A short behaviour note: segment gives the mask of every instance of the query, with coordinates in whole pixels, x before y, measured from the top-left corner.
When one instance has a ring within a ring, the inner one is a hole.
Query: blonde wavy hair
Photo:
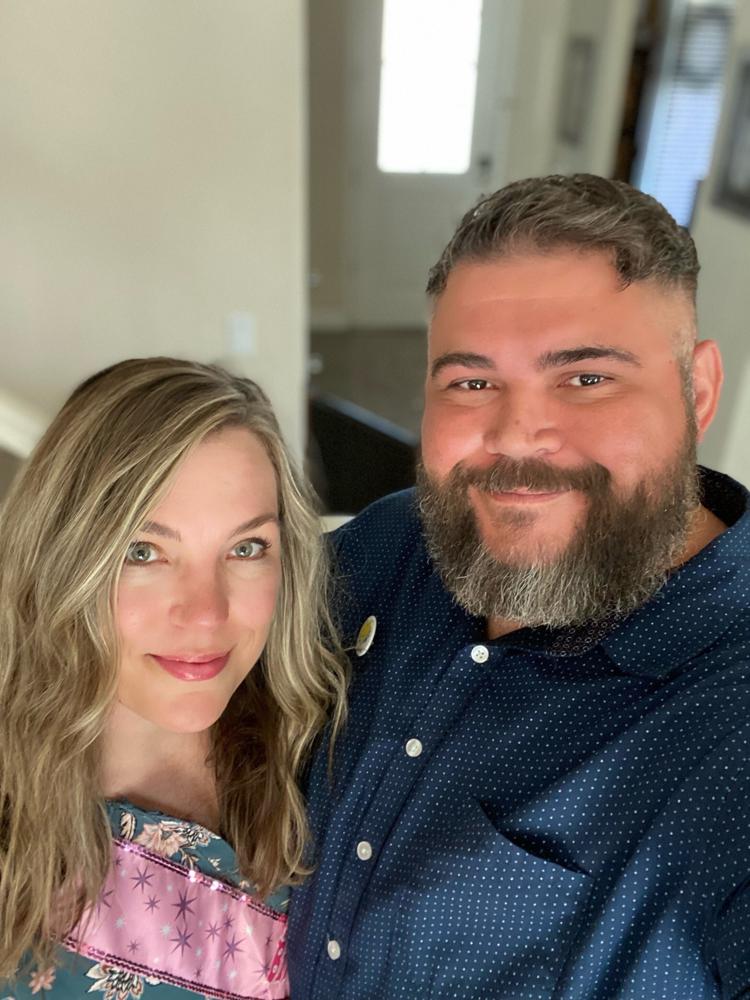
[[[308,831],[298,777],[317,735],[330,718],[335,732],[345,717],[346,668],[326,605],[327,572],[318,522],[307,486],[290,459],[267,397],[254,383],[213,366],[166,358],[124,360],[79,385],[49,428],[9,493],[0,516],[0,977],[11,978],[26,954],[39,963],[48,962],[57,941],[96,899],[110,863],[111,833],[100,788],[99,741],[116,693],[119,653],[112,606],[126,548],[166,490],[182,459],[208,435],[226,427],[244,426],[262,442],[276,471],[280,507],[282,577],[277,607],[265,651],[214,727],[211,758],[216,774],[222,833],[237,852],[240,871],[256,885],[262,897],[284,883],[296,883],[309,872],[303,857]],[[61,918],[61,899],[75,896]]]

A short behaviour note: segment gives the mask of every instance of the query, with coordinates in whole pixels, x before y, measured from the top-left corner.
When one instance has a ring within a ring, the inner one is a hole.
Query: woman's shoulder
[[[115,843],[136,845],[155,855],[166,859],[193,872],[200,873],[230,884],[247,893],[253,893],[253,886],[239,873],[235,851],[222,837],[197,823],[169,815],[158,810],[145,810],[125,800],[108,800],[107,810]],[[262,902],[267,906],[281,913],[285,912],[288,904],[289,890],[283,887]]]

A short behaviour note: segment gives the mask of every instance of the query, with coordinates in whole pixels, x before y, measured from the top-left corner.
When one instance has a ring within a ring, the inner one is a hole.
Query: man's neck
[[[524,627],[522,623],[510,621],[505,619],[492,617],[487,620],[487,638],[491,640],[496,639],[520,629]]]
[[[684,564],[690,560],[722,533],[727,529],[727,525],[722,521],[714,513],[701,504],[693,515],[686,544],[680,557],[675,564],[675,568]]]

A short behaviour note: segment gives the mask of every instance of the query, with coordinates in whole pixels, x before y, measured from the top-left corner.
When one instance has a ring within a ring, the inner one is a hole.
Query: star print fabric
[[[9,996],[19,1000],[35,994],[60,999],[98,993],[106,1000],[169,1000],[187,992],[223,1000],[285,1000],[288,996],[285,951],[287,892],[276,893],[266,904],[255,899],[237,873],[234,853],[225,841],[198,825],[153,813],[145,813],[126,803],[110,803],[109,812],[114,836],[112,866],[97,904],[65,940],[70,953],[62,952],[54,967],[21,976]]]

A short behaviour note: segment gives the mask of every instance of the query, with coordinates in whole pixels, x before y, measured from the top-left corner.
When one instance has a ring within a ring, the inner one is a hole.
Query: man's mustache
[[[461,462],[449,473],[448,482],[451,486],[464,487],[471,486],[486,492],[511,492],[525,490],[548,492],[574,490],[589,494],[598,494],[607,491],[611,478],[610,472],[598,462],[575,468],[559,468],[537,459],[515,460],[504,456],[485,469],[464,466]]]

